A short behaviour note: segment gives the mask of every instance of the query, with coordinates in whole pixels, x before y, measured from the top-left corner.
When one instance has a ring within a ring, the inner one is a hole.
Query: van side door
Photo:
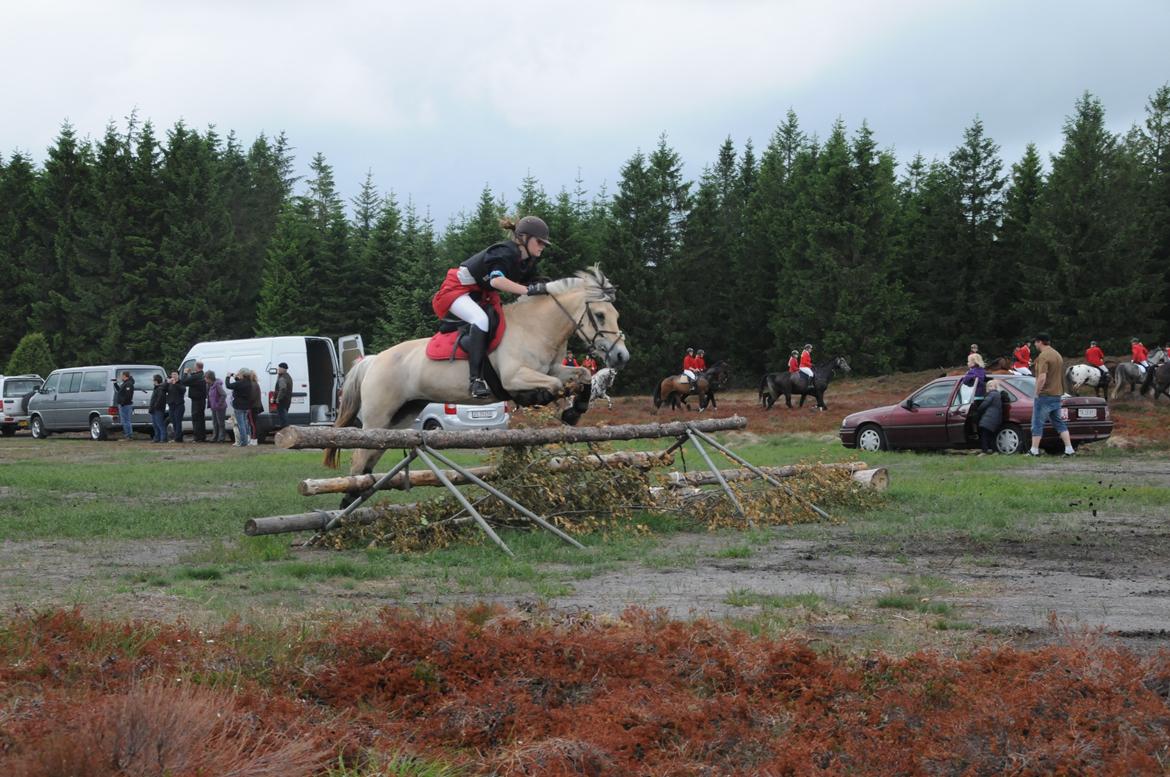
[[[88,419],[84,417],[83,399],[84,395],[80,394],[84,374],[80,371],[72,371],[62,375],[58,391],[57,400],[54,404],[56,416],[54,422],[57,427],[64,429],[83,429],[88,427]],[[82,420],[78,421],[79,416]]]
[[[360,334],[354,334],[338,338],[338,347],[340,374],[343,378],[354,365],[364,357],[364,345]]]

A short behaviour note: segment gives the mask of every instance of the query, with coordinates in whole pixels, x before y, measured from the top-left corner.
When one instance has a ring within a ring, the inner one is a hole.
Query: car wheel
[[[887,443],[883,432],[877,425],[869,424],[861,427],[858,432],[857,441],[857,448],[867,452],[874,452],[887,450]]]
[[[30,419],[30,431],[34,439],[45,439],[49,434],[45,428],[41,418],[38,414]]]
[[[1002,454],[1019,454],[1024,452],[1030,443],[1030,436],[1023,433],[1020,427],[1014,424],[1008,424],[998,431],[995,438],[996,450]]]
[[[102,441],[107,439],[107,434],[99,416],[95,415],[90,418],[90,423],[89,428],[91,439],[95,441]]]
[[[431,418],[425,421],[422,428],[427,431],[438,430],[442,430],[442,425],[437,419]]]

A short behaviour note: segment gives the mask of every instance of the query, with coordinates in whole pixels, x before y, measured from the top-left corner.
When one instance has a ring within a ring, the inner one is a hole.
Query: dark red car
[[[845,447],[871,451],[894,449],[976,448],[979,444],[977,431],[967,422],[972,388],[960,385],[960,377],[938,378],[916,391],[900,403],[851,414],[843,420],[839,435]],[[1022,453],[1031,446],[1030,431],[1035,380],[1031,377],[1008,375],[993,375],[1010,400],[1004,407],[1004,422],[996,436],[996,447],[999,453]],[[1062,400],[1062,416],[1067,420],[1073,446],[1109,438],[1113,425],[1107,401],[1097,397],[1066,396]],[[1051,424],[1046,424],[1041,444],[1043,448],[1060,450],[1061,443]]]

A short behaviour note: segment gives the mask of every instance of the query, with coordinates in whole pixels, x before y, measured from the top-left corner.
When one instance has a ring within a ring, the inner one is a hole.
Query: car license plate
[[[149,415],[149,409],[143,408],[136,408],[134,411],[135,414],[142,415]]]
[[[486,419],[495,417],[497,411],[491,410],[472,410],[469,414],[470,418],[475,419]]]
[[[23,420],[18,421],[17,425],[19,429],[24,429],[28,428],[28,421],[25,419],[21,419]]]
[[[1088,409],[1078,409],[1077,413],[1077,417],[1081,419],[1092,419],[1097,417],[1097,410],[1094,408],[1090,408]]]

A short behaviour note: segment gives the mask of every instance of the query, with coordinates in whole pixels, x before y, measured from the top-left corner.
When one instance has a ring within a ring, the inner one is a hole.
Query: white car
[[[508,426],[510,415],[506,401],[483,405],[468,405],[452,403],[429,403],[422,411],[416,419],[412,427],[417,430],[440,430],[504,429]]]

